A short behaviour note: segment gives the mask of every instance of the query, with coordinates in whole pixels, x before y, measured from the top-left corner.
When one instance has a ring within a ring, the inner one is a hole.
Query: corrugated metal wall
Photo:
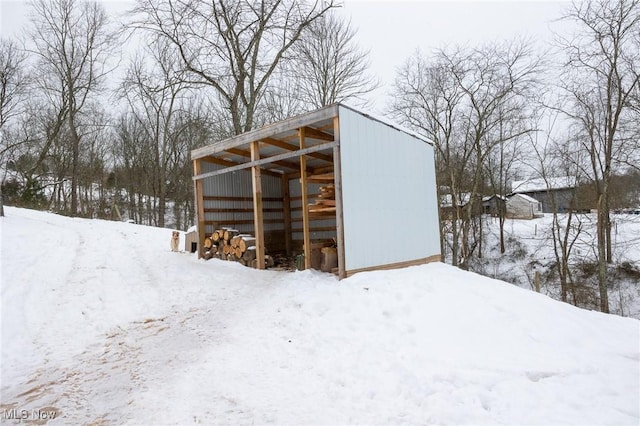
[[[251,171],[247,169],[210,177],[203,180],[203,196],[228,197],[229,200],[204,200],[204,209],[247,209],[252,211],[242,212],[227,211],[221,212],[205,212],[205,221],[214,221],[220,223],[224,226],[231,226],[243,233],[254,233],[253,216],[253,195]],[[265,211],[263,215],[265,220],[264,228],[265,232],[284,230],[284,219],[282,193],[282,182],[281,178],[262,174],[263,209],[278,209],[278,211]],[[224,169],[224,166],[203,162],[203,173]],[[214,225],[210,224],[206,226],[206,234],[213,232]],[[238,200],[241,196],[244,200]]]
[[[426,142],[341,106],[339,112],[341,165],[345,250],[345,267],[347,271],[426,258],[440,253],[434,155],[433,147]]]

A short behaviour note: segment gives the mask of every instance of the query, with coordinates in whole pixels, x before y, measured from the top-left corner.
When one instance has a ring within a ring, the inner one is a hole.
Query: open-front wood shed
[[[337,255],[337,273],[342,278],[360,271],[402,267],[440,260],[440,245],[433,145],[420,136],[341,104],[330,106],[230,138],[192,151],[199,241],[199,256],[203,255],[205,237],[224,226],[255,236],[256,267],[264,269],[265,252],[292,255],[304,252],[304,267],[313,266],[313,250],[317,241],[334,241]]]

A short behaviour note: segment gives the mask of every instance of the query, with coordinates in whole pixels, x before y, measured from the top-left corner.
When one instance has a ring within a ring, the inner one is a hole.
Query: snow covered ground
[[[560,288],[558,276],[548,277],[549,271],[554,271],[555,258],[551,231],[553,215],[545,213],[544,217],[531,220],[521,220],[507,219],[504,226],[506,245],[506,254],[501,254],[499,248],[499,226],[498,219],[485,216],[486,245],[482,259],[473,264],[472,269],[486,276],[505,280],[527,289],[534,289],[534,271],[539,271],[542,275],[541,292],[558,300],[560,299]],[[594,294],[591,305],[597,307],[599,303],[597,277],[594,270],[588,277],[580,273],[582,267],[595,261],[596,233],[597,219],[595,214],[575,214],[572,220],[572,230],[571,237],[576,239],[571,252],[571,263],[574,281],[582,288],[583,296],[590,293]],[[640,268],[640,215],[624,214],[612,214],[613,270],[625,262],[629,262],[636,268]],[[611,313],[640,319],[640,283],[637,276],[628,276],[612,271],[610,278],[609,298]],[[559,214],[559,222],[565,227],[567,220],[566,214]],[[582,301],[581,306],[589,305],[589,301]],[[580,232],[574,230],[579,224]]]
[[[193,254],[169,252],[170,231],[133,224],[77,219],[9,207],[1,221],[2,310],[1,409],[3,424],[56,415],[48,424],[509,424],[639,425],[640,421],[640,321],[578,309],[533,292],[441,264],[359,274],[340,282],[329,274],[308,271],[296,272],[258,271],[218,260],[200,261]]]

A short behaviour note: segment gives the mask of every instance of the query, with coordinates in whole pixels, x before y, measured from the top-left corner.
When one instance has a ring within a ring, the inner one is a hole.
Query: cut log
[[[265,255],[265,268],[270,268],[274,266],[275,262],[273,258],[269,255]],[[257,268],[257,259],[254,259],[248,263],[252,268]]]
[[[242,256],[243,259],[248,265],[252,260],[256,259],[256,249],[255,245],[247,248],[244,252]]]
[[[240,248],[242,252],[245,252],[249,247],[254,246],[256,242],[256,238],[251,236],[245,236],[240,239],[238,243],[238,247]]]
[[[209,237],[205,237],[204,242],[205,251],[207,251],[211,249],[213,245],[213,241]]]
[[[226,241],[230,241],[231,239],[232,238],[239,234],[239,231],[235,229],[226,229],[224,233],[224,240]]]
[[[238,259],[240,259],[242,257],[243,251],[239,248],[241,247],[236,247],[232,249],[233,251],[234,256]]]
[[[272,268],[275,264],[274,258],[273,257],[269,255],[265,255],[265,267],[268,268]]]
[[[212,237],[211,237],[214,242],[218,242],[219,240],[223,239],[224,231],[225,230],[220,229],[213,232]]]

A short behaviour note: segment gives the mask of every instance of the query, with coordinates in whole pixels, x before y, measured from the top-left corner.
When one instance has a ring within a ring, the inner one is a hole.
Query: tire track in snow
[[[136,397],[142,393],[153,392],[154,387],[171,382],[172,378],[163,375],[169,365],[179,369],[181,365],[202,361],[208,350],[217,343],[225,340],[225,325],[218,320],[226,315],[233,316],[231,310],[223,309],[217,312],[211,307],[194,307],[187,310],[174,312],[168,317],[147,319],[133,322],[124,327],[117,327],[105,336],[102,342],[92,345],[63,365],[56,367],[50,365],[39,368],[26,385],[16,387],[3,393],[2,409],[17,407],[30,411],[53,406],[58,412],[58,418],[53,420],[52,425],[59,421],[65,424],[120,424],[133,421],[145,407],[136,406]],[[230,407],[234,404],[228,401]]]
[[[104,243],[99,253],[100,258],[120,243],[131,245],[124,255],[114,254],[102,265],[102,269],[96,270],[95,253],[87,255],[86,233],[81,232],[73,260],[77,266],[67,273],[67,292],[80,292],[70,300],[85,300],[86,293],[99,292],[98,287],[114,281],[114,274],[127,283],[127,274],[146,277],[143,283],[129,283],[124,285],[148,286],[163,279],[172,287],[162,289],[168,293],[161,303],[172,308],[160,315],[145,315],[106,330],[97,341],[87,346],[70,358],[46,363],[32,374],[29,382],[3,390],[2,406],[32,410],[44,407],[55,407],[60,416],[52,423],[117,424],[133,420],[144,407],[136,405],[138,395],[152,393],[155,387],[165,387],[177,378],[166,377],[166,371],[179,371],[187,364],[201,362],[211,348],[223,340],[227,329],[236,317],[248,306],[247,300],[259,298],[264,291],[270,291],[267,285],[261,290],[251,286],[217,287],[209,294],[201,294],[202,287],[196,286],[191,295],[182,288],[183,283],[171,280],[176,271],[168,271],[159,266],[155,254],[142,258],[131,256],[130,250],[141,250],[144,243],[108,236],[105,241],[116,240],[115,244]],[[97,299],[88,297],[86,306],[103,315],[109,315],[111,306],[107,303],[95,305]],[[232,281],[233,271],[217,275],[217,282]],[[80,309],[69,301],[58,306],[63,311]],[[90,325],[98,313],[83,314],[83,319]],[[231,410],[235,409],[233,401],[221,402]],[[132,272],[126,270],[130,267],[139,268]],[[172,290],[181,298],[174,297]]]

